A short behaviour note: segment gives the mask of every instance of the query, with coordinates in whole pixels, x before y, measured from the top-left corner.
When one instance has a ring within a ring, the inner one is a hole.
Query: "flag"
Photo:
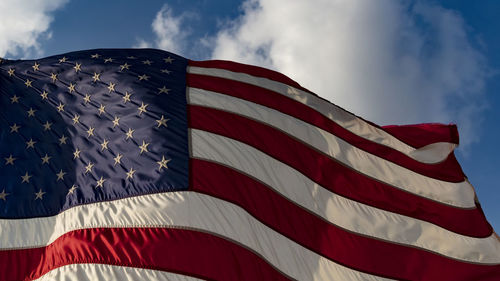
[[[500,280],[500,242],[485,218],[474,192],[452,153],[459,142],[456,126],[433,124],[381,127],[352,114],[312,93],[282,74],[262,68],[228,61],[192,61],[168,52],[150,49],[98,49],[69,53],[36,60],[1,60],[0,73],[0,280],[9,280],[423,280]]]

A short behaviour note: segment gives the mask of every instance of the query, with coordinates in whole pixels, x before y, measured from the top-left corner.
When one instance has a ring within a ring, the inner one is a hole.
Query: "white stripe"
[[[386,211],[339,196],[322,187],[294,169],[250,146],[232,139],[219,135],[191,128],[192,157],[213,161],[223,164],[259,180],[290,200],[330,222],[336,225],[353,232],[383,240],[416,247],[424,249],[460,260],[478,263],[500,264],[500,242],[492,235],[486,238],[477,238],[461,235],[424,221],[398,214]]]
[[[15,220],[0,220],[0,248],[38,247],[47,245],[65,233],[77,229],[101,227],[177,227],[193,229],[215,234],[238,243],[254,251],[283,273],[295,279],[308,280],[389,280],[355,271],[335,263],[301,246],[266,226],[251,216],[243,209],[233,204],[210,196],[188,191],[154,194],[128,198],[114,201],[89,204],[71,208],[56,216],[39,218]]]
[[[198,67],[190,66],[187,71],[190,73],[225,78],[246,83],[264,88],[278,93],[302,103],[314,109],[326,117],[353,133],[366,139],[392,148],[399,151],[416,160],[425,163],[436,163],[444,161],[457,145],[452,143],[444,143],[432,147],[432,149],[426,148],[417,149],[399,140],[390,134],[383,130],[374,126],[360,118],[329,102],[309,93],[280,82],[274,81],[266,78],[258,77],[243,73],[229,71],[223,69]]]
[[[424,163],[437,163],[442,161],[446,159],[449,154],[457,147],[457,144],[444,142],[438,142],[436,143],[432,143],[423,147],[414,150],[409,152],[408,156],[414,159]]]
[[[35,281],[94,281],[98,280],[113,281],[124,281],[153,280],[186,281],[198,281],[202,279],[192,277],[169,272],[149,269],[138,268],[101,264],[71,264],[56,268],[48,272]]]
[[[412,193],[421,196],[443,203],[463,208],[475,208],[474,195],[474,189],[468,181],[453,183],[431,178],[418,173],[360,149],[328,132],[303,121],[270,108],[241,99],[197,88],[188,88],[188,98],[190,104],[205,106],[234,113],[262,122],[279,129],[322,152],[349,167],[363,174],[385,183]]]

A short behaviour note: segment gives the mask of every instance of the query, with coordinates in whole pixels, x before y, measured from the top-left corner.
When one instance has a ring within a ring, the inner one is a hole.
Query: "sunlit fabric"
[[[75,52],[34,60],[2,60],[0,64],[0,239],[0,280],[354,280],[468,280],[487,281],[500,280],[500,241],[485,218],[471,185],[463,173],[452,151],[458,144],[458,132],[454,125],[426,124],[383,128],[354,115],[308,91],[284,75],[262,68],[225,61],[192,61],[168,52],[149,49],[100,49]]]

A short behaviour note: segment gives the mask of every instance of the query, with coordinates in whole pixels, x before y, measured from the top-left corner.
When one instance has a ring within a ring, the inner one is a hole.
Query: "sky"
[[[282,72],[313,92],[356,114],[381,125],[435,122],[457,124],[460,135],[460,146],[457,150],[457,157],[470,181],[474,186],[486,216],[495,229],[500,233],[500,186],[497,179],[500,172],[500,152],[496,147],[500,137],[500,97],[498,91],[500,87],[500,2],[495,0],[470,1],[450,0],[439,1],[339,0],[245,0],[175,0],[167,1],[147,0],[0,0],[0,56],[14,59],[18,58],[33,59],[83,49],[145,47],[159,48],[179,54],[191,59],[226,59],[263,66]]]

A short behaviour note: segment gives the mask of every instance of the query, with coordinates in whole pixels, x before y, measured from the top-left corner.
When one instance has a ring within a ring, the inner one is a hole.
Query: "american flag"
[[[263,68],[225,61],[192,61],[168,52],[149,49],[99,49],[64,54],[37,60],[2,60],[0,64],[0,180],[0,280],[395,280],[500,280],[500,241],[485,218],[474,192],[452,153],[459,142],[456,126],[434,124],[380,127],[350,113],[310,92],[282,74]]]

